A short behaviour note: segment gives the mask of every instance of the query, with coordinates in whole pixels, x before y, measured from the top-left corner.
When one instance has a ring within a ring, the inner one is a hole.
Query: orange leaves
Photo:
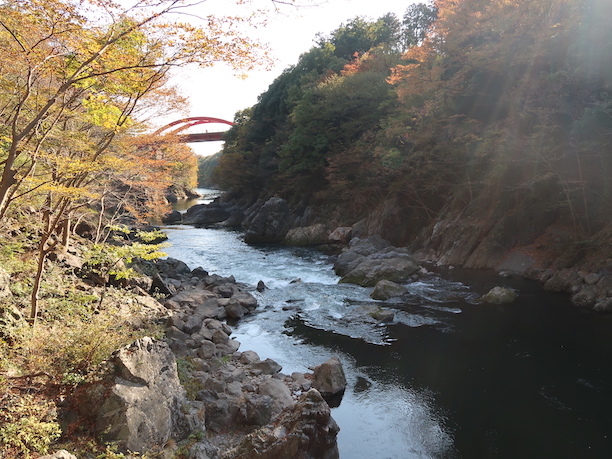
[[[443,70],[439,63],[439,56],[433,48],[431,41],[426,39],[423,44],[411,48],[404,54],[403,59],[408,63],[398,65],[392,69],[392,73],[388,80],[390,84],[396,85],[399,98],[405,103],[412,104],[421,104],[428,95],[437,88],[440,81],[440,77]]]

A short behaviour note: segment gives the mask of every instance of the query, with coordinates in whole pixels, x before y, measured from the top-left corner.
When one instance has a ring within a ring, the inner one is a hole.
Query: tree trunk
[[[49,237],[49,234],[43,236],[39,244],[39,251],[37,263],[37,269],[31,294],[31,307],[29,321],[32,327],[35,326],[39,310],[39,295],[44,267],[45,262],[48,252],[45,247]]]

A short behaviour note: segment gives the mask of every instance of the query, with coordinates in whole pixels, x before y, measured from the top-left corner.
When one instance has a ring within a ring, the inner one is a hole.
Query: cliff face
[[[561,187],[552,177],[546,177],[528,187],[511,188],[494,185],[486,186],[467,200],[460,192],[448,197],[446,204],[438,214],[427,220],[409,207],[397,196],[389,198],[353,228],[358,236],[380,235],[397,246],[409,246],[420,260],[435,263],[442,266],[459,266],[467,268],[488,268],[509,274],[516,274],[541,281],[547,290],[569,292],[577,305],[604,311],[612,305],[612,225],[604,218],[578,218],[571,208],[558,199]]]

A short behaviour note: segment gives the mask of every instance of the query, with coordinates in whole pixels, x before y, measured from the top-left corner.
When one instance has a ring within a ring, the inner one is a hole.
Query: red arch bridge
[[[225,131],[215,132],[194,133],[180,134],[182,132],[194,126],[211,123],[233,125],[233,123],[229,121],[217,118],[209,117],[191,117],[175,121],[155,131],[154,135],[174,135],[178,136],[179,142],[188,143],[214,141],[222,141]]]

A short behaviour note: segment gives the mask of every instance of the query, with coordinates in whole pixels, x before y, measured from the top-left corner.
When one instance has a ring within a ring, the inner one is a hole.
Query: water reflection
[[[183,199],[176,202],[172,204],[173,210],[177,210],[181,212],[185,211],[191,207],[198,204],[208,204],[212,202],[215,198],[221,195],[221,193],[219,190],[199,188],[195,190],[201,196],[194,199]]]
[[[454,451],[452,434],[446,425],[445,417],[436,405],[434,395],[426,389],[418,390],[406,386],[394,375],[385,370],[384,358],[378,355],[379,346],[368,345],[359,340],[340,335],[330,335],[324,331],[313,329],[298,321],[287,321],[288,333],[279,333],[273,329],[278,325],[272,311],[268,310],[239,324],[234,333],[234,338],[241,342],[244,349],[254,349],[263,357],[270,357],[281,364],[285,373],[309,371],[308,367],[326,360],[332,355],[338,355],[343,363],[348,385],[340,405],[332,410],[333,417],[342,428],[337,439],[342,458],[393,458],[451,458],[458,457]],[[348,343],[360,348],[350,355],[343,352]],[[370,360],[381,362],[384,366],[372,365]],[[327,341],[327,345],[314,344]],[[389,358],[390,353],[383,353]]]

